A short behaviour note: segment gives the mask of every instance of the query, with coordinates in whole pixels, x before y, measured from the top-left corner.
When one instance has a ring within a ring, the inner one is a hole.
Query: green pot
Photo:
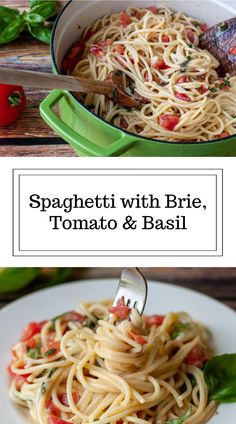
[[[148,139],[127,132],[116,127],[100,118],[87,109],[72,93],[55,90],[40,104],[40,111],[43,118],[52,129],[63,139],[68,142],[79,156],[136,156],[140,157],[161,156],[236,156],[236,135],[217,140],[205,142],[172,142]],[[62,59],[71,44],[78,40],[83,28],[99,17],[108,13],[116,12],[121,10],[120,2],[115,0],[111,1],[81,1],[71,0],[67,4],[55,22],[52,38],[51,51],[54,70],[59,74]],[[187,13],[205,21],[211,25],[233,16],[233,10],[229,6],[214,0],[204,0],[205,8],[200,8],[197,1],[189,1],[173,0],[169,6]],[[129,5],[137,4],[141,7],[145,7],[146,1],[130,1]],[[55,106],[59,106],[59,114],[55,112]],[[78,22],[83,27],[78,31]]]

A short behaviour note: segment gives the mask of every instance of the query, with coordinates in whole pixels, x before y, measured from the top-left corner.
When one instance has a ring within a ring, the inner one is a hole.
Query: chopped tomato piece
[[[201,82],[205,81],[205,74],[201,75],[200,74],[197,78],[198,81],[203,81]]]
[[[176,97],[181,100],[184,101],[188,102],[192,100],[190,98],[187,94],[183,93],[177,92],[175,93],[175,97]]]
[[[47,424],[70,424],[69,422],[62,419],[54,415],[50,415],[47,419]]]
[[[84,41],[88,41],[94,34],[94,33],[90,28],[87,32],[85,38],[84,36]]]
[[[108,46],[111,46],[113,44],[113,40],[111,39],[105,39],[107,40],[102,40],[97,43],[98,46],[104,48]]]
[[[30,348],[35,348],[36,344],[36,339],[33,337],[31,338],[27,341],[27,347]]]
[[[200,93],[201,94],[203,94],[208,91],[208,88],[203,85],[202,84],[198,90]]]
[[[158,8],[155,6],[150,6],[146,8],[146,9],[150,11],[155,15],[157,15],[158,11]]]
[[[10,363],[7,368],[7,372],[11,378],[14,378],[15,377],[15,373],[11,370],[11,363]]]
[[[60,411],[57,407],[53,402],[52,400],[48,400],[47,402],[46,400],[46,408],[47,412],[52,414],[57,417],[59,417],[60,413]]]
[[[162,325],[163,321],[164,321],[165,317],[164,315],[154,315],[150,316],[144,316],[144,320],[147,326],[151,326],[153,325],[158,326]]]
[[[216,137],[217,138],[224,138],[229,137],[229,134],[226,132],[222,132],[221,134]]]
[[[199,344],[193,348],[187,356],[184,361],[186,364],[195,366],[199,368],[203,368],[201,367],[208,361],[209,357],[209,356],[204,348]]]
[[[59,351],[60,353],[60,342],[51,342],[41,348],[41,354],[44,356],[48,357],[56,355]]]
[[[66,73],[67,71],[72,72],[79,61],[85,50],[85,42],[83,41],[79,41],[73,45],[66,56],[64,58],[62,62],[62,66],[61,68],[63,73]]]
[[[141,17],[142,16],[140,12],[137,10],[136,10],[132,12],[132,16],[138,19],[139,21]]]
[[[152,62],[152,66],[155,68],[153,69],[164,70],[171,68],[164,62],[165,61],[157,57],[154,57]]]
[[[145,71],[144,76],[145,81],[149,81],[149,75],[148,71]]]
[[[125,119],[121,119],[121,128],[126,129],[128,128],[128,125]]]
[[[86,319],[86,317],[79,313],[74,311],[70,311],[66,313],[63,318],[63,321],[67,323],[71,321],[80,321],[78,322],[83,323]]]
[[[123,320],[127,318],[128,318],[129,315],[131,310],[129,307],[125,306],[113,306],[115,307],[111,307],[108,309],[110,313],[114,314],[118,319]]]
[[[60,401],[63,405],[68,407],[69,406],[68,397],[67,399],[67,395],[68,394],[64,393],[60,395],[59,398]],[[74,403],[77,404],[80,398],[80,396],[78,392],[73,392],[72,396],[73,398]]]
[[[230,55],[231,54],[236,55],[236,46],[232,48],[229,50]]]
[[[16,375],[15,378],[15,386],[17,391],[20,391],[23,385],[27,380],[27,377],[26,376]]]
[[[101,59],[103,59],[105,55],[105,54],[102,47],[96,46],[94,46],[90,48],[90,53],[95,56],[96,56]]]
[[[47,321],[43,321],[39,323],[35,322],[32,322],[27,325],[23,330],[21,337],[21,341],[25,342],[26,341],[30,339],[36,334],[40,333],[42,328]]]
[[[183,76],[181,76],[176,82],[176,84],[183,83],[188,83],[189,81],[189,77],[185,75]]]
[[[134,331],[129,331],[128,333],[131,338],[137,343],[141,345],[147,344],[148,342],[143,336],[139,334]]]
[[[123,421],[122,420],[118,420],[117,422],[116,420],[116,424],[123,424]]]
[[[162,38],[162,42],[170,42],[170,40],[169,36],[165,35],[163,35]]]
[[[199,39],[195,32],[190,29],[187,29],[186,32],[188,40],[195,46],[198,46],[199,42]]]
[[[121,55],[124,55],[125,51],[125,47],[121,45],[116,45],[115,47],[115,51]]]
[[[131,19],[129,15],[125,12],[124,11],[120,12],[120,25],[125,28],[131,23]]]
[[[170,131],[173,131],[178,123],[179,123],[179,117],[175,115],[168,115],[162,114],[164,115],[160,115],[159,120],[159,124],[164,128]]]
[[[206,32],[209,28],[207,24],[201,24],[200,27],[201,31]]]

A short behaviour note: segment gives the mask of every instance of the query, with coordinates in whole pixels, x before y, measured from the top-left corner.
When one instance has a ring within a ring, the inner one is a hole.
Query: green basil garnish
[[[27,354],[27,356],[33,359],[38,359],[40,356],[40,352],[38,348],[33,348],[29,350]]]
[[[56,348],[52,348],[50,349],[44,353],[44,357],[45,355],[47,357],[52,355],[56,353],[57,349]]]
[[[187,330],[191,328],[191,324],[189,323],[177,323],[174,327],[173,331],[171,332],[170,336],[172,340],[176,339],[178,336]]]
[[[191,411],[189,409],[183,416],[172,420],[170,420],[164,423],[167,424],[180,424],[184,423],[184,422],[190,415]]]

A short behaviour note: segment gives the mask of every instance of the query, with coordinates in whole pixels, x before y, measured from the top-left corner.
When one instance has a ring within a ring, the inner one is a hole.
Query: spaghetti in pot
[[[157,8],[153,6],[147,9],[130,7],[124,12],[105,16],[97,21],[85,30],[82,40],[74,45],[62,62],[62,72],[86,79],[106,80],[112,72],[122,72],[126,77],[126,92],[142,100],[142,106],[140,110],[133,109],[129,110],[100,95],[89,94],[85,95],[78,94],[78,98],[96,114],[111,123],[128,131],[147,138],[174,141],[205,141],[223,138],[236,133],[236,78],[226,75],[223,80],[218,77],[217,70],[219,63],[209,52],[198,47],[199,37],[207,28],[205,24],[182,13],[174,13],[166,7]]]
[[[141,317],[136,310],[125,306],[121,298],[117,306],[109,308],[110,302],[81,304],[81,312],[70,311],[52,320],[39,323],[30,323],[24,330],[20,341],[12,349],[13,358],[9,368],[12,379],[10,390],[10,397],[20,405],[28,407],[35,422],[42,424],[81,424],[96,422],[100,424],[116,423],[121,424],[135,423],[140,424],[151,423],[162,424],[166,423],[171,424],[174,419],[182,417],[181,423],[190,424],[205,424],[216,412],[216,402],[208,402],[208,390],[204,380],[202,369],[203,365],[212,356],[208,331],[200,323],[194,322],[188,314],[181,312]]]

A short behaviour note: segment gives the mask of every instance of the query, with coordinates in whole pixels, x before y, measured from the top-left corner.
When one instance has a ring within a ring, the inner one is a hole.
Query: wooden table
[[[187,287],[206,294],[219,300],[231,307],[236,311],[236,268],[141,268],[142,272],[148,280],[157,280],[171,283],[180,286]],[[111,278],[119,278],[122,270],[121,268],[74,268],[69,281],[76,280],[102,278],[106,277]],[[27,293],[40,289],[45,285],[44,281],[38,281],[31,285],[25,290],[18,293],[0,295],[0,306],[4,306],[11,301]]]
[[[27,103],[27,108],[18,121],[6,128],[0,128],[0,156],[68,156],[76,156],[71,147],[58,137],[45,123],[40,116],[39,111],[39,104],[49,93],[45,90],[36,90],[26,89]],[[0,46],[0,66],[12,67],[20,69],[35,70],[45,72],[51,72],[52,65],[49,46],[36,40],[27,33],[23,33],[15,42]],[[2,0],[1,5],[9,7],[23,9],[28,7],[29,0]],[[65,4],[67,0],[60,0],[61,5]]]

